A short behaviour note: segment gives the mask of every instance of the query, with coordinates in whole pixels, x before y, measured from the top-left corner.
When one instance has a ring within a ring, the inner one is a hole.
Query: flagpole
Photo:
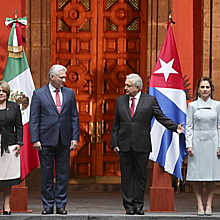
[[[150,210],[146,210],[146,211],[151,212],[176,212],[174,209],[174,189],[172,186],[171,176],[169,173],[165,172],[164,168],[158,163],[154,162],[153,168],[152,187],[150,187]],[[169,29],[170,23],[176,23],[172,21],[172,12],[173,11],[169,10],[169,18],[167,24],[167,29]]]
[[[16,212],[18,211],[23,212],[27,212],[27,190],[26,183],[25,179],[21,181],[21,182],[18,186],[14,186],[12,187],[11,198],[10,204],[12,212]],[[15,12],[14,18],[16,21],[17,17],[17,9],[15,9],[14,14]],[[23,198],[21,202],[21,193]],[[21,203],[22,205],[22,206],[20,205]]]
[[[152,187],[150,187],[150,210],[145,210],[148,212],[176,212],[174,209],[174,189],[172,186],[171,176],[169,173],[165,172],[163,167],[159,164],[155,162],[154,163],[153,170]]]
[[[169,13],[169,23],[173,22],[172,21],[172,10],[170,8]]]
[[[169,16],[167,24],[167,29],[171,23],[174,24],[176,23],[172,20],[172,10],[170,8],[169,12]]]
[[[169,13],[169,15],[167,29],[168,29],[170,24],[172,23],[175,24],[175,23],[172,19],[172,11],[170,8]],[[178,192],[180,189],[180,180],[178,177],[177,190]],[[171,182],[171,184],[172,184],[172,183]]]
[[[27,207],[27,200],[28,200],[27,196],[28,192],[28,188],[26,186],[26,181],[24,178],[19,185],[15,186],[12,187],[11,196],[10,204],[12,213],[13,212],[32,212],[32,210],[28,210]],[[17,17],[17,10],[16,8],[14,13],[15,13],[14,18],[16,21]]]

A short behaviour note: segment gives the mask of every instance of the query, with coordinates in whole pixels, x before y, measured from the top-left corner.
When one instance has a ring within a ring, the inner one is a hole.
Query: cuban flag
[[[164,114],[178,124],[186,121],[186,95],[182,76],[180,63],[174,38],[171,26],[172,25],[168,24],[168,28],[165,40],[163,44],[162,48],[155,67],[151,76],[149,84],[149,94],[156,97],[161,108]],[[185,134],[178,135],[178,134],[167,129],[162,125],[153,117],[151,124],[151,129],[152,151],[150,155],[150,159],[158,163],[163,167],[165,171],[173,175],[182,180],[181,166],[182,162],[186,155]]]

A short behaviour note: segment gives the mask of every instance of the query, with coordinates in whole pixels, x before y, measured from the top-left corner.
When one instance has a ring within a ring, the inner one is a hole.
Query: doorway
[[[111,133],[115,110],[116,98],[124,93],[124,83],[126,75],[133,72],[137,73],[142,77],[144,84],[143,88],[146,88],[146,69],[147,27],[147,0],[51,0],[51,64],[59,63],[67,67],[67,73],[66,86],[74,90],[76,98],[80,121],[80,141],[77,150],[71,152],[70,165],[70,177],[78,178],[85,177],[120,177],[119,158],[110,147]]]

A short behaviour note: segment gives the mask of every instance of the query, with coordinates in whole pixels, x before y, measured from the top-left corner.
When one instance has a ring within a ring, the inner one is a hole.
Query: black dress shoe
[[[56,210],[56,214],[60,214],[67,215],[67,210],[66,212],[65,208],[57,208]]]
[[[142,208],[136,208],[135,210],[135,214],[140,215],[144,215],[144,212]]]
[[[3,211],[3,215],[11,215],[11,211]]]
[[[126,209],[126,214],[129,215],[134,215],[135,213],[133,209]]]
[[[3,215],[11,215],[11,211],[5,211],[4,209],[4,205],[3,208]]]
[[[52,214],[53,214],[53,208],[47,208],[43,210],[41,214],[43,215]]]

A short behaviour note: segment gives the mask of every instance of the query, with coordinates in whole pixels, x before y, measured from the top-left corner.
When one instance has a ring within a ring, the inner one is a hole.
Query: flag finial
[[[17,19],[17,9],[15,9],[15,19]]]
[[[172,22],[172,10],[170,8],[169,13],[169,22]]]
[[[169,13],[169,18],[167,23],[166,21],[167,24],[167,26],[168,28],[171,23],[174,24],[176,23],[172,20],[172,10],[170,9],[168,13]]]

